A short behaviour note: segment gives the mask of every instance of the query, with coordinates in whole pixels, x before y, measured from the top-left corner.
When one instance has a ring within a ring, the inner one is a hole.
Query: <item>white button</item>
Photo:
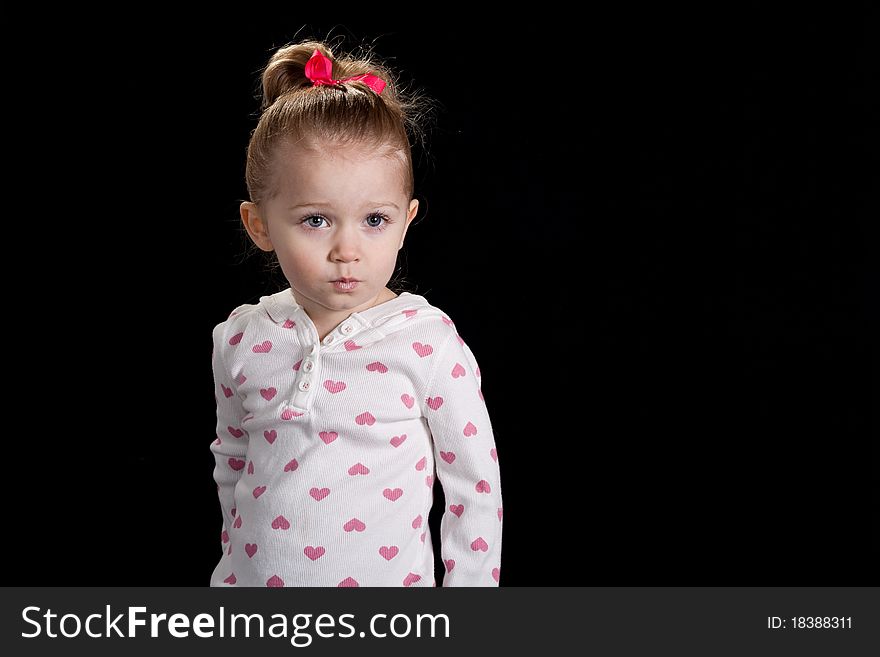
[[[324,342],[326,344],[328,344],[333,342],[334,338],[335,337],[331,334],[329,334],[325,337]]]
[[[314,362],[308,359],[303,362],[302,368],[304,372],[311,372],[314,366]]]
[[[301,380],[298,386],[300,390],[305,391],[309,389],[310,385],[310,383],[308,379],[304,379],[302,380]]]
[[[345,333],[349,333],[352,331],[353,327],[350,325],[345,325],[342,327],[342,331]]]

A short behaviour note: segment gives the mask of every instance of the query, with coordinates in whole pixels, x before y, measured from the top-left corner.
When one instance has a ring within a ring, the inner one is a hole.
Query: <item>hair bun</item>
[[[370,74],[380,78],[388,87],[393,87],[393,79],[389,70],[375,63],[366,55],[356,58],[349,56],[344,56],[337,60],[333,56],[331,48],[321,41],[306,41],[280,48],[271,58],[262,75],[262,87],[263,93],[262,110],[266,109],[283,95],[313,86],[312,82],[305,74],[306,65],[316,49],[332,61],[333,79],[340,79]]]
[[[311,86],[311,81],[305,76],[305,68],[306,64],[316,49],[333,61],[332,51],[325,44],[314,41],[308,41],[283,47],[274,53],[264,71],[262,77],[262,89],[263,93],[262,108],[264,109],[270,106],[280,97],[290,92]]]

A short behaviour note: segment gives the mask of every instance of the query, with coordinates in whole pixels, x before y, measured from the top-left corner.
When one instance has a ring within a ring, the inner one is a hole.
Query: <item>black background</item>
[[[876,106],[869,101],[869,12],[769,14],[759,2],[719,11],[632,8],[578,16],[544,5],[482,19],[441,4],[417,21],[282,12],[188,17],[159,13],[53,16],[53,26],[22,25],[34,34],[11,61],[9,143],[17,145],[9,209],[10,251],[28,263],[8,268],[9,459],[3,535],[15,560],[3,575],[10,585],[207,585],[219,552],[220,512],[212,477],[214,426],[210,331],[233,307],[281,289],[285,282],[247,251],[238,220],[248,135],[257,122],[257,75],[274,48],[305,37],[344,37],[343,48],[364,42],[441,104],[427,153],[417,153],[417,193],[422,207],[399,263],[407,287],[447,312],[479,360],[499,453],[506,513],[501,585],[876,584],[871,558],[878,554],[877,446],[869,319],[876,326],[877,275],[868,275],[869,184],[876,169]]]

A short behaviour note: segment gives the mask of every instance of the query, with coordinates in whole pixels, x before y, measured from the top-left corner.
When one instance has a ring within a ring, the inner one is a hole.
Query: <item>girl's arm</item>
[[[215,327],[213,334],[214,343],[212,361],[217,411],[216,440],[210,445],[215,457],[214,479],[217,484],[219,499],[223,517],[222,541],[221,548],[225,550],[229,532],[235,521],[234,488],[244,472],[249,436],[241,426],[244,411],[237,389],[223,358],[223,353],[227,345],[225,338],[225,322]]]
[[[479,367],[470,349],[454,331],[440,349],[437,362],[427,385],[424,411],[433,437],[437,475],[443,487],[446,503],[441,523],[441,553],[446,569],[443,587],[479,586],[484,587],[499,586],[502,528],[502,502],[499,470],[493,433],[487,409],[480,390]]]

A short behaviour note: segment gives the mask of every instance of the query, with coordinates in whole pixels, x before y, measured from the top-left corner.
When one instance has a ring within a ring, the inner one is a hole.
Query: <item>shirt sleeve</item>
[[[443,488],[446,504],[441,523],[441,554],[446,569],[442,587],[493,587],[499,584],[502,535],[502,502],[498,458],[488,411],[480,388],[481,374],[473,353],[456,332],[443,345],[427,385],[424,412],[432,435],[437,476]]]
[[[236,386],[226,365],[223,356],[224,349],[225,323],[221,323],[214,329],[213,338],[212,366],[214,379],[216,406],[216,439],[210,446],[215,458],[215,466],[213,475],[216,482],[223,520],[221,539],[221,548],[225,551],[228,541],[228,533],[234,522],[236,516],[234,497],[235,486],[244,473],[249,437],[246,431],[241,428],[244,411]]]

